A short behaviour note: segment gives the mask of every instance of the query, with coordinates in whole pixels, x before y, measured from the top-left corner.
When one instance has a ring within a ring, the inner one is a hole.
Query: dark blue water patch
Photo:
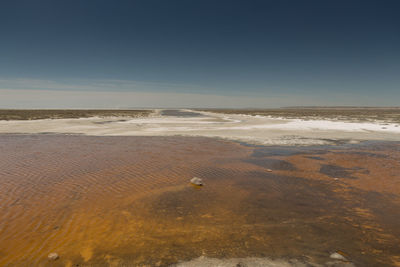
[[[161,113],[162,116],[166,116],[183,117],[205,117],[203,114],[195,112],[188,111],[176,110],[162,110]]]
[[[357,179],[356,177],[352,176],[353,171],[356,171],[361,168],[359,168],[353,169],[355,168],[346,168],[339,166],[335,165],[323,164],[322,166],[321,164],[320,173],[321,173],[333,178],[342,178],[353,179]]]
[[[386,155],[380,154],[368,152],[362,151],[347,151],[349,152],[343,151],[339,151],[341,152],[334,152],[332,153],[339,154],[353,154],[365,156],[369,157],[382,158],[390,158]]]
[[[268,168],[274,170],[280,170],[293,171],[297,169],[293,164],[284,160],[268,158],[256,158],[252,157],[250,158],[242,160],[247,163],[250,163],[261,167]]]
[[[115,122],[124,122],[128,120],[126,119],[122,119],[118,120],[114,120],[106,121],[93,122],[93,124],[109,124]]]
[[[241,142],[239,142],[241,145],[254,148],[252,155],[252,157],[261,158],[267,157],[282,156],[307,155],[310,159],[322,160],[324,159],[318,155],[323,155],[328,153],[351,154],[355,154],[369,156],[379,158],[389,157],[388,156],[377,153],[368,152],[372,150],[377,152],[381,151],[385,151],[389,148],[393,150],[400,150],[400,142],[396,141],[363,141],[357,144],[351,143],[343,143],[332,145],[322,145],[300,146],[274,146],[258,145]],[[370,150],[368,151],[362,151],[364,150]]]
[[[307,156],[306,158],[317,160],[326,160],[324,158],[316,156]]]
[[[257,158],[276,156],[289,156],[305,154],[312,155],[322,155],[327,153],[330,151],[327,149],[321,148],[320,146],[316,147],[286,147],[272,146],[270,147],[264,147],[256,148],[253,152],[252,157],[259,157]]]
[[[334,145],[321,145],[299,146],[275,146],[277,145],[272,146],[258,145],[243,143],[242,142],[239,144],[249,147],[253,147],[255,148],[253,152],[253,157],[258,157],[281,156],[290,156],[303,154],[312,155],[321,155],[329,153],[333,150],[338,150],[346,148],[347,146],[343,144],[339,145],[338,144]]]

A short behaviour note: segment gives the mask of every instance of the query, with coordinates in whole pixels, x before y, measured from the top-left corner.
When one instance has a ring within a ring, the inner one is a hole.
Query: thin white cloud
[[[125,80],[72,80],[60,81],[33,79],[3,79],[0,79],[0,108],[128,108],[147,107],[152,108],[163,107],[167,108],[182,107],[234,107],[238,108],[255,107],[265,108],[291,104],[297,104],[298,98],[292,98],[295,102],[288,101],[289,97],[284,95],[269,97],[256,97],[240,95],[220,95],[212,93],[205,93],[213,90],[191,85],[181,84],[146,82],[141,82]]]
[[[387,100],[383,96],[380,100],[376,97],[372,98],[365,96],[355,96],[351,94],[338,94],[334,92],[329,95],[320,95],[301,93],[281,93],[277,92],[256,96],[249,94],[244,90],[241,94],[225,93],[213,93],[220,91],[193,85],[134,81],[126,80],[70,80],[60,81],[33,79],[0,79],[0,108],[136,108],[140,107],[147,108],[173,108],[177,107],[200,108],[204,107],[217,108],[269,108],[285,106],[312,106],[335,105],[367,105],[372,106],[387,105]]]
[[[0,78],[0,89],[32,89],[47,90],[45,89],[54,90],[69,90],[92,91],[130,91],[135,90],[146,91],[150,90],[155,91],[184,89],[188,89],[200,91],[205,90],[213,90],[210,88],[206,88],[198,86],[187,84],[162,83],[152,82],[134,81],[130,80],[102,79],[93,80],[89,79],[83,80],[85,79],[60,80],[60,81],[37,79],[12,79]]]
[[[276,107],[287,102],[285,99],[275,98],[267,98],[232,96],[227,96],[207,94],[155,92],[117,92],[95,91],[35,90],[0,89],[0,108],[159,108],[192,107],[190,108],[213,107],[234,107],[238,108],[255,107]]]

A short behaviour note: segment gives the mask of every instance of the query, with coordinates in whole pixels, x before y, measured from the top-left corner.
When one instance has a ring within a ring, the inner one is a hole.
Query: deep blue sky
[[[0,89],[40,89],[41,83],[47,82],[55,86],[42,86],[45,90],[81,90],[189,93],[232,96],[296,98],[300,95],[317,99],[312,103],[306,103],[299,100],[299,104],[366,105],[397,105],[400,101],[400,1],[353,1],[349,0],[279,1],[166,0],[118,1],[80,1],[5,0],[0,3],[0,79]],[[35,88],[29,84],[33,79],[38,84]],[[296,104],[287,100],[288,105]],[[121,81],[127,81],[121,86]]]

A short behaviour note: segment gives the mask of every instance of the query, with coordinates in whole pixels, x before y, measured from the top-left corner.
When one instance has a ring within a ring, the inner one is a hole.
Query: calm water
[[[180,110],[170,110],[166,109],[168,110],[162,110],[161,115],[165,116],[182,117],[203,117],[204,115],[200,113],[188,111]]]
[[[400,147],[398,143],[378,144],[330,149],[326,147],[318,149],[293,149],[293,153],[288,153],[289,148],[281,148],[286,153],[277,153],[279,148],[245,146],[237,143],[206,138],[158,137],[99,137],[51,135],[1,135],[0,141],[0,265],[84,266],[139,265],[163,266],[205,255],[219,258],[252,256],[278,258],[295,258],[305,261],[323,263],[329,260],[329,253],[340,250],[357,266],[392,266],[400,261],[400,199]],[[203,178],[205,185],[201,188],[190,186],[189,181],[194,175]],[[57,252],[61,259],[50,263],[46,256],[51,252]]]

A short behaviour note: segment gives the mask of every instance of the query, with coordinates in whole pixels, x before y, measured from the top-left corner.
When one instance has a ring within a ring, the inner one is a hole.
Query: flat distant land
[[[286,108],[266,109],[201,109],[203,110],[217,113],[234,114],[240,114],[255,115],[277,117],[281,117],[289,119],[305,119],[334,120],[355,121],[359,122],[380,121],[395,123],[400,123],[400,107],[284,107]]]
[[[255,115],[263,116],[278,117],[288,119],[321,120],[337,120],[342,121],[365,122],[382,121],[380,122],[400,123],[400,107],[284,107],[286,108],[263,109],[233,109],[219,108],[193,109],[197,111],[205,111],[214,113]],[[0,109],[0,120],[27,120],[50,119],[68,119],[79,118],[102,117],[131,117],[135,118],[148,116],[153,113],[155,109],[64,109]],[[177,110],[170,109],[166,109],[162,112],[166,115],[171,112],[177,112]]]
[[[139,117],[148,115],[153,111],[149,110],[120,110],[86,109],[32,109],[0,109],[0,120],[27,120],[50,119],[64,119],[77,118],[100,117]]]

